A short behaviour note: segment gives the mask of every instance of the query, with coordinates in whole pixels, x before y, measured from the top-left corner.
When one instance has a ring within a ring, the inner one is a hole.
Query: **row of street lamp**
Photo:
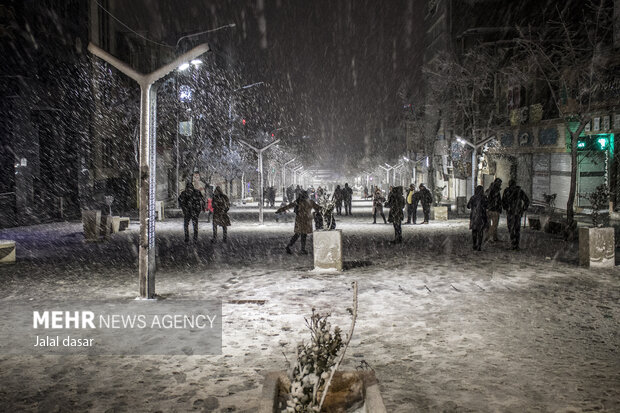
[[[472,159],[471,161],[472,169],[471,175],[472,195],[477,184],[477,172],[479,151],[496,138],[494,135],[475,143],[473,143],[459,136],[456,136],[456,141],[463,146],[468,146],[472,148]],[[405,165],[402,161],[396,165],[391,165],[387,163],[377,166],[386,172],[386,181],[389,185],[390,179],[390,171],[393,171],[393,178],[392,182],[396,183],[396,172]],[[406,162],[413,162],[414,164],[412,170],[412,182],[416,182],[416,166],[422,162],[426,162],[426,167],[430,166],[430,157],[428,156],[419,160],[412,160],[403,155],[402,160]],[[362,171],[366,176],[367,187],[369,185],[370,176],[373,174],[366,171]]]

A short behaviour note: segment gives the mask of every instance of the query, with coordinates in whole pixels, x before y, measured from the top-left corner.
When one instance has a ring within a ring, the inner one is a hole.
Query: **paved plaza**
[[[332,313],[332,322],[347,331],[350,321],[346,308],[352,304],[352,280],[359,283],[359,311],[355,332],[345,358],[344,369],[368,365],[375,371],[388,412],[545,412],[620,411],[620,274],[617,269],[591,270],[577,267],[577,245],[542,232],[523,230],[522,252],[510,251],[505,221],[500,222],[502,242],[486,244],[481,252],[472,252],[467,219],[433,222],[428,225],[403,226],[403,245],[389,245],[394,233],[391,225],[372,224],[369,203],[356,201],[352,217],[339,217],[338,228],[343,231],[345,272],[335,275],[312,273],[312,255],[286,254],[283,249],[293,232],[293,221],[275,223],[272,210],[267,210],[266,224],[259,227],[252,207],[233,208],[228,244],[210,242],[211,227],[202,219],[198,243],[183,243],[182,219],[171,219],[157,223],[157,295],[166,300],[220,298],[223,302],[223,351],[218,356],[0,356],[0,405],[3,411],[59,412],[70,411],[112,412],[255,412],[265,371],[284,369],[294,357],[296,344],[309,337],[304,321],[313,309]],[[80,222],[47,224],[0,230],[0,238],[17,240],[17,264],[0,266],[0,303],[5,309],[20,302],[84,299],[116,302],[134,299],[138,295],[137,266],[138,225],[134,220],[128,231],[114,234],[106,242],[84,243]]]

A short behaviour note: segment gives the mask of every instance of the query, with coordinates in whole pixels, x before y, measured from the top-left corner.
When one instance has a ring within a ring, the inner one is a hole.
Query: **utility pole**
[[[139,273],[139,287],[140,299],[155,299],[155,224],[156,154],[156,137],[154,131],[156,123],[156,90],[151,94],[152,85],[160,79],[177,68],[183,63],[191,60],[209,51],[207,43],[198,46],[178,57],[173,61],[148,74],[140,73],[125,63],[90,42],[88,49],[92,54],[107,62],[138,83],[141,89],[140,112],[140,157],[140,181],[139,196],[140,204]]]
[[[279,143],[280,139],[278,139],[262,148],[257,148],[251,145],[243,140],[238,140],[243,144],[247,146],[253,150],[258,154],[258,165],[260,180],[260,186],[259,209],[259,224],[262,225],[264,221],[263,218],[264,188],[263,173],[263,160],[262,155],[264,151],[276,144]]]

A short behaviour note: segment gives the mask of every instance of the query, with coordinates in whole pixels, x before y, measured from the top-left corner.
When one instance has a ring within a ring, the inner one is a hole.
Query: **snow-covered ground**
[[[465,219],[403,227],[404,244],[394,246],[387,243],[394,236],[391,225],[371,224],[370,204],[357,201],[353,217],[339,217],[338,228],[343,229],[346,272],[334,276],[312,273],[312,255],[286,255],[283,248],[292,234],[293,223],[275,223],[270,209],[264,226],[255,225],[256,215],[240,207],[232,211],[233,221],[227,244],[210,242],[210,226],[202,220],[199,243],[184,244],[181,219],[158,222],[158,252],[157,293],[169,301],[218,297],[223,300],[223,354],[218,356],[11,356],[0,356],[0,411],[182,412],[186,411],[255,412],[265,371],[285,368],[286,358],[293,359],[296,342],[308,338],[303,319],[313,308],[333,313],[333,323],[347,330],[350,322],[346,309],[352,303],[351,281],[359,282],[359,313],[355,332],[343,366],[353,370],[365,360],[376,372],[388,412],[506,412],[545,411],[555,412],[620,411],[620,278],[618,270],[588,270],[577,267],[577,246],[546,234],[523,230],[521,252],[511,252],[507,241],[485,245],[482,252],[473,252]],[[0,306],[31,300],[133,300],[137,294],[137,224],[101,243],[84,243],[79,222],[0,230],[0,238],[17,240],[18,263],[0,267]],[[501,222],[500,238],[507,239],[505,221]]]

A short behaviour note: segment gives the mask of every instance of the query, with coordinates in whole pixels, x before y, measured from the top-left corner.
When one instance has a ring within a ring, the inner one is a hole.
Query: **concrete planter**
[[[121,217],[119,216],[112,216],[112,227],[111,231],[112,233],[116,233],[120,231],[120,225]]]
[[[342,230],[321,230],[313,232],[314,266],[314,271],[331,271],[338,272],[343,270],[342,247]]]
[[[103,215],[101,218],[101,223],[100,234],[105,238],[107,238],[113,231],[113,216],[107,215]]]
[[[581,266],[596,268],[613,268],[615,265],[615,237],[613,227],[595,228],[580,227],[579,230],[579,262]]]
[[[82,218],[84,234],[85,240],[90,241],[98,241],[99,239],[101,219],[101,210],[82,210]]]
[[[336,372],[330,386],[329,392],[322,409],[323,412],[347,412],[352,411],[374,413],[387,413],[380,392],[378,382],[373,371],[345,371],[343,372]],[[280,413],[285,406],[290,382],[286,372],[282,371],[270,372],[266,375],[258,411],[260,413]]]
[[[431,219],[434,220],[443,221],[447,221],[448,219],[448,207],[446,206],[434,206],[432,207],[431,208]]]
[[[0,264],[10,263],[14,263],[16,259],[16,245],[15,241],[11,240],[0,240]]]
[[[156,201],[155,204],[156,220],[161,221],[163,221],[165,216],[165,209],[163,201]]]

